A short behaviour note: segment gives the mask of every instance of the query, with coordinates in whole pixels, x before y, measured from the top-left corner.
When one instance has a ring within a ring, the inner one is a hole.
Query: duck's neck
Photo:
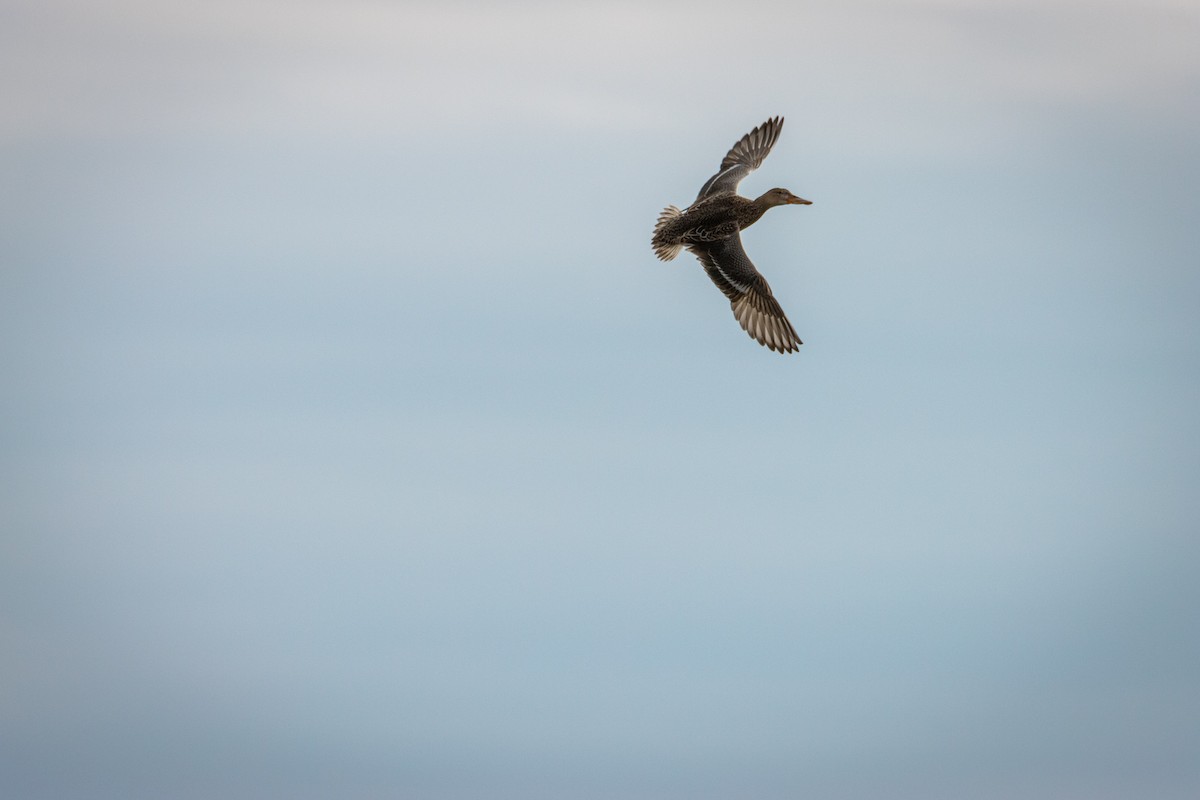
[[[765,213],[770,208],[774,206],[765,195],[750,201],[747,205],[747,209],[743,217],[743,228],[753,224],[759,220]]]

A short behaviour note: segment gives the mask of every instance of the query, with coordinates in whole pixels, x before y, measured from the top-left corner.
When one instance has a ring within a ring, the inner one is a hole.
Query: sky
[[[0,10],[0,774],[3,796],[22,799],[409,798],[416,800],[920,799],[1171,800],[1200,797],[1200,192],[1200,10],[1192,0],[851,0],[845,3],[197,2],[10,0]],[[805,344],[796,355],[773,354],[746,337],[694,258],[657,262],[648,241],[661,207],[687,204],[739,136],[774,114],[787,119],[770,159],[741,185],[744,195],[783,185],[814,204],[771,210],[743,239]]]

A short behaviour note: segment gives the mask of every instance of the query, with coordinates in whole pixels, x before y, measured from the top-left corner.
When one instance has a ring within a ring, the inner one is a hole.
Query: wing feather
[[[713,282],[730,300],[734,315],[741,326],[756,341],[774,351],[783,353],[797,351],[802,342],[774,296],[766,280],[757,270],[746,254],[738,234],[719,241],[688,245],[688,249],[696,256]]]
[[[697,200],[727,192],[735,192],[742,179],[759,167],[767,156],[778,138],[783,125],[783,118],[777,116],[769,119],[742,137],[728,152],[721,162],[719,171],[706,182],[697,196]]]

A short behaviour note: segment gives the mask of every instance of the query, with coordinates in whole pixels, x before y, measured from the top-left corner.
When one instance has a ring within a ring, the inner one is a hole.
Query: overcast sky
[[[386,798],[471,799],[1191,800],[1200,789],[1200,11],[1193,0],[919,0],[816,3],[77,2],[8,0],[0,15],[0,793],[32,799]],[[805,344],[797,355],[776,355],[747,338],[693,257],[657,262],[648,241],[660,208],[689,203],[734,140],[777,113],[787,121],[770,159],[741,186],[749,196],[782,185],[815,203],[773,210],[743,238]]]

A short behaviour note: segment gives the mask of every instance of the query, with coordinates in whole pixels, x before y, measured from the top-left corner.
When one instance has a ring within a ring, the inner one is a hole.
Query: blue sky
[[[7,378],[0,389],[0,787],[19,798],[964,798],[1194,798],[1200,790],[1200,537],[1200,194],[1200,14],[1192,2],[907,2],[680,4],[11,2],[0,15],[0,363]],[[815,205],[773,210],[744,239],[806,345],[784,357],[751,342],[693,258],[658,263],[648,245],[661,206],[688,202],[736,138],[775,113],[788,118],[778,146],[742,192],[785,186]]]

